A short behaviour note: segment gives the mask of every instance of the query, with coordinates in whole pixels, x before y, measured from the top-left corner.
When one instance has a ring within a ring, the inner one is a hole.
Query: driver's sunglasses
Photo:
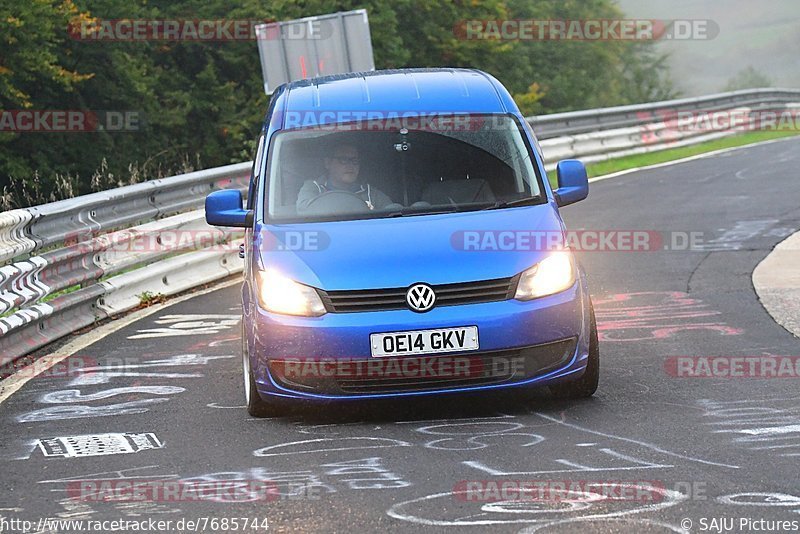
[[[342,165],[346,165],[359,166],[360,164],[360,158],[356,157],[351,158],[345,157],[333,157],[337,162]]]

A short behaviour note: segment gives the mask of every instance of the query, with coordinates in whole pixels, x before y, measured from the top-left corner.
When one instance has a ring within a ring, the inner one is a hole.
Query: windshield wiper
[[[498,209],[510,207],[530,205],[537,203],[541,200],[541,196],[537,195],[508,201],[496,201],[493,205],[483,209],[489,210],[494,209]]]
[[[387,218],[408,216],[425,215],[457,212],[462,211],[468,211],[463,207],[452,205],[453,206],[437,207],[432,209],[424,208],[405,208],[401,210],[392,211],[385,214],[379,214]]]

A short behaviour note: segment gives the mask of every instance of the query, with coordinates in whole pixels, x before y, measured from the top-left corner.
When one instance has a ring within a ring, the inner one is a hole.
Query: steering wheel
[[[328,215],[353,214],[369,212],[369,208],[364,200],[354,193],[336,190],[338,191],[327,191],[320,194],[309,202],[303,212],[304,214],[323,216]]]

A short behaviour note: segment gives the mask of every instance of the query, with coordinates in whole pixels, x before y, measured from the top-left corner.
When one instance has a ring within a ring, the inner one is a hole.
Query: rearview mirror
[[[588,179],[585,167],[581,161],[572,159],[560,161],[557,165],[557,175],[558,187],[554,193],[558,206],[565,206],[585,199],[588,195]]]
[[[208,224],[216,226],[237,227],[251,227],[253,223],[254,210],[247,210],[243,209],[243,204],[242,193],[238,190],[232,189],[212,192],[206,197],[205,206],[205,217]]]

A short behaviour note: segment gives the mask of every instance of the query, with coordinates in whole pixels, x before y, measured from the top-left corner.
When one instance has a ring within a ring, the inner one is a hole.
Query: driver
[[[341,191],[350,193],[362,199],[370,210],[381,209],[392,203],[391,199],[381,191],[367,183],[363,184],[358,181],[360,162],[359,153],[356,146],[346,143],[342,143],[334,146],[324,161],[326,173],[315,180],[306,180],[299,192],[296,206],[298,213],[306,211],[312,201],[324,193],[332,191]]]

